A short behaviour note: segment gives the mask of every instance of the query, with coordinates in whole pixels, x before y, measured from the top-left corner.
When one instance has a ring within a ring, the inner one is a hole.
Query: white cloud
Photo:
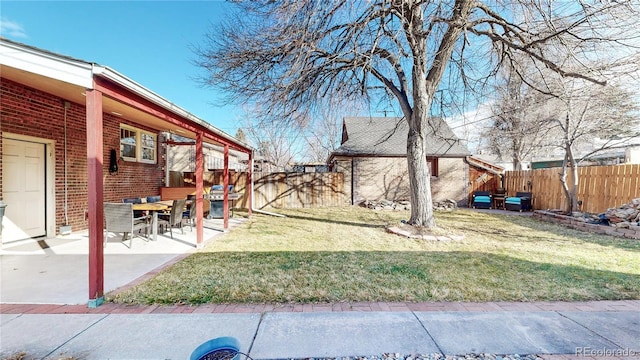
[[[22,25],[16,22],[3,17],[0,20],[0,36],[11,38],[26,38],[28,37]]]

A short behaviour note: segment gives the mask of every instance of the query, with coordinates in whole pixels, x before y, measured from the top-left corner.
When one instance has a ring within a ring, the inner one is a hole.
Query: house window
[[[427,159],[427,163],[430,168],[431,176],[436,177],[438,177],[439,176],[438,171],[438,158],[436,157],[432,157],[428,156]]]
[[[154,164],[156,163],[157,145],[157,135],[146,131],[125,125],[120,125],[120,155],[124,161],[128,161]]]
[[[147,132],[140,132],[141,144],[141,162],[156,163],[156,138],[155,134],[145,133]]]

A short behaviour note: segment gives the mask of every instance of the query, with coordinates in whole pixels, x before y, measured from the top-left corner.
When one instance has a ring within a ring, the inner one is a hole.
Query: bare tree
[[[207,43],[196,50],[200,65],[209,72],[204,82],[226,91],[230,102],[256,101],[261,104],[265,117],[291,123],[301,119],[306,122],[309,114],[327,98],[352,100],[361,97],[387,96],[395,101],[408,123],[407,158],[412,207],[409,223],[418,226],[434,227],[430,178],[425,149],[427,134],[437,127],[430,124],[429,109],[444,76],[461,77],[463,85],[469,87],[487,82],[499,66],[517,60],[516,54],[522,54],[534,69],[548,69],[563,77],[581,78],[603,83],[605,74],[597,69],[575,67],[583,56],[593,57],[592,46],[608,43],[612,46],[623,45],[624,34],[610,29],[630,28],[638,3],[611,1],[589,4],[580,1],[526,0],[487,1],[473,0],[293,0],[265,1],[237,1],[238,9],[236,16],[209,33]],[[556,51],[571,54],[571,71],[565,67],[569,62],[546,56],[549,45]]]
[[[331,152],[339,147],[339,137],[341,126],[341,119],[335,116],[329,115],[316,118],[314,122],[306,132],[304,158],[310,162],[326,162]]]
[[[301,145],[302,137],[302,129],[297,127],[283,126],[276,121],[266,121],[252,117],[256,111],[245,105],[245,115],[241,121],[242,127],[237,131],[242,132],[249,144],[256,149],[257,155],[274,166],[276,171],[286,171],[292,162],[301,155],[303,148]]]
[[[241,129],[243,128],[238,128],[235,135],[235,138],[242,142],[247,143],[247,138],[245,132]]]
[[[602,86],[575,80],[562,82],[562,91],[555,92],[561,95],[549,99],[548,104],[553,114],[548,119],[554,133],[553,138],[558,140],[556,144],[564,154],[563,166],[559,174],[559,178],[565,194],[567,211],[572,212],[578,209],[577,191],[579,178],[577,169],[580,161],[606,150],[626,148],[630,141],[640,137],[640,127],[639,108],[634,95],[620,86]],[[572,174],[572,183],[568,182],[568,172]]]
[[[342,131],[342,119],[346,116],[352,115],[358,113],[361,109],[361,104],[357,103],[350,103],[346,104],[342,101],[331,102],[331,98],[326,100],[328,106],[326,106],[317,110],[317,114],[314,118],[308,125],[305,131],[305,150],[303,155],[306,160],[312,162],[326,162],[331,153],[340,146],[340,142]]]
[[[501,159],[509,158],[512,162],[514,170],[522,170],[522,162],[534,152],[546,146],[549,139],[547,135],[551,127],[547,120],[548,116],[545,111],[541,111],[549,97],[528,87],[514,71],[508,71],[503,82],[499,83],[496,91],[497,99],[491,107],[492,115],[491,114],[492,123],[483,132],[488,141],[487,148]]]

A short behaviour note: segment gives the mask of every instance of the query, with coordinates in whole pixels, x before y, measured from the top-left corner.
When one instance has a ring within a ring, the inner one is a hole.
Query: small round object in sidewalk
[[[240,345],[237,339],[230,337],[219,337],[207,341],[197,347],[192,353],[189,360],[239,360],[239,353]]]

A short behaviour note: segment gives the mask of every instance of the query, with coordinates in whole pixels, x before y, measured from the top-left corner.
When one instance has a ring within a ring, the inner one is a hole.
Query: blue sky
[[[6,38],[57,53],[110,67],[229,134],[235,135],[238,120],[242,113],[240,107],[228,106],[219,106],[220,95],[212,89],[203,87],[193,79],[202,71],[190,62],[196,57],[190,49],[191,45],[202,43],[212,24],[222,18],[230,6],[223,1],[13,1],[2,0],[0,4],[0,35]]]

